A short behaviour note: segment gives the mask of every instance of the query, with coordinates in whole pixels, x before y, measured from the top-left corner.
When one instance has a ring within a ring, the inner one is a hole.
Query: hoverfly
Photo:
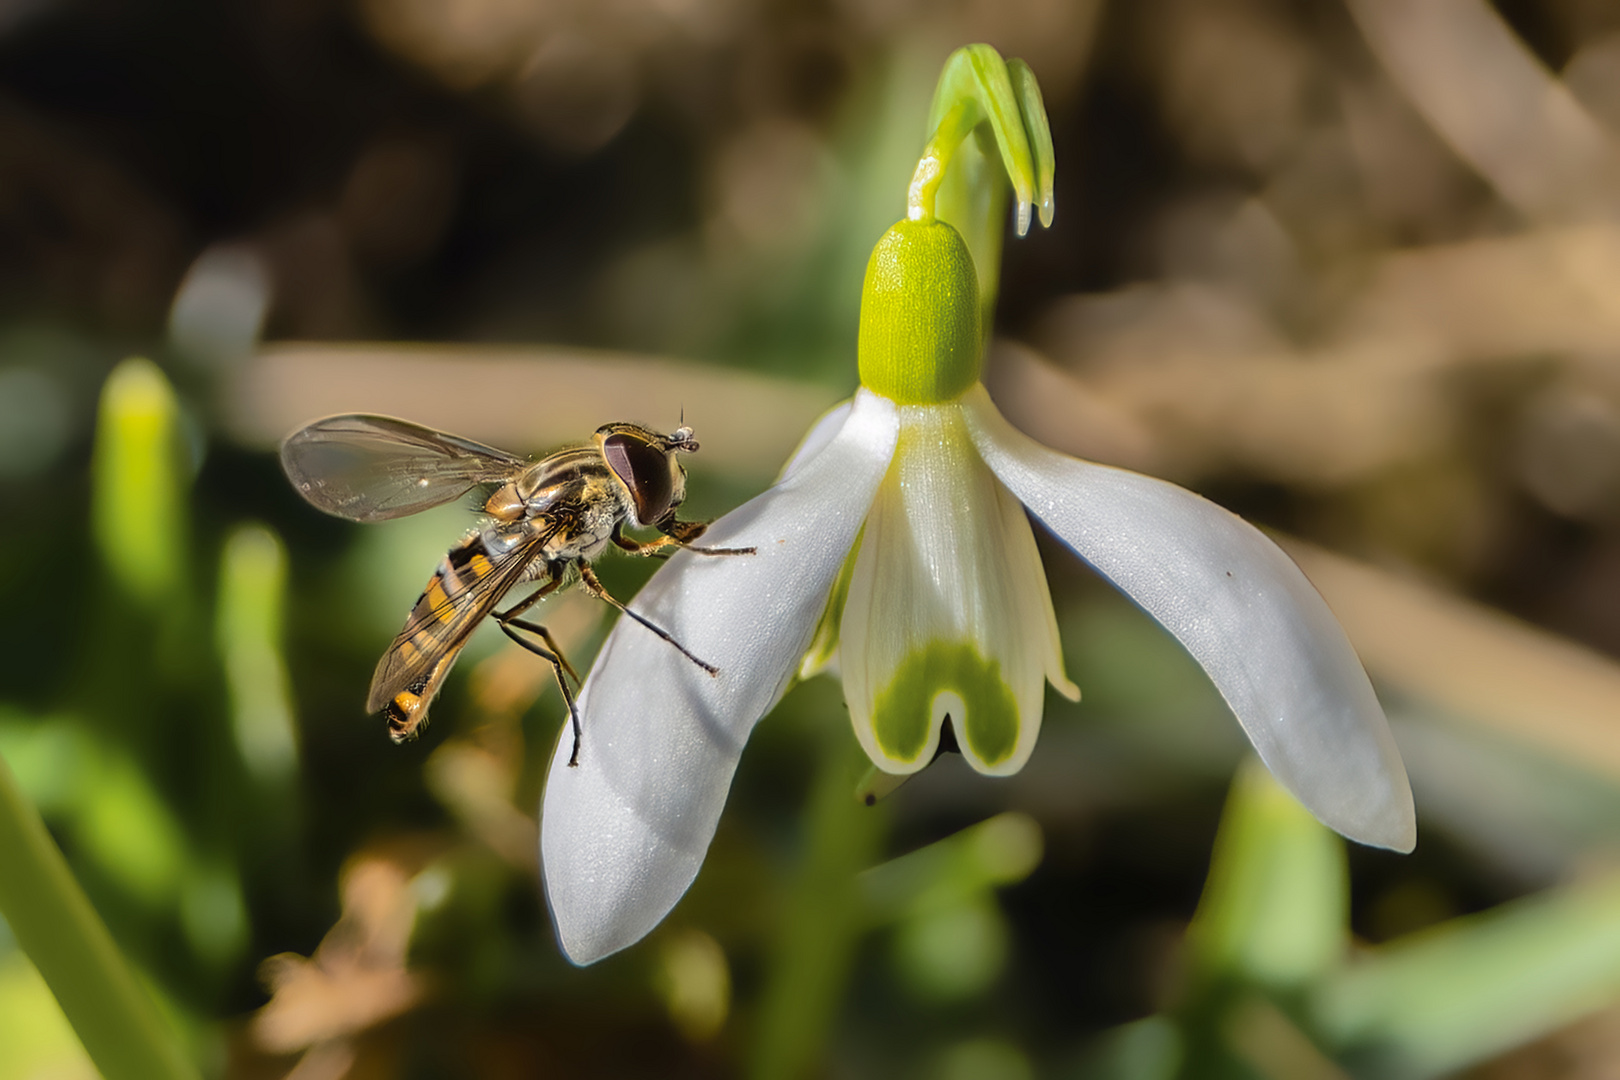
[[[676,511],[685,499],[686,475],[677,457],[700,448],[686,425],[666,436],[627,422],[599,427],[591,443],[563,449],[534,462],[476,442],[391,417],[348,413],[315,421],[288,436],[281,446],[282,467],[298,492],[319,510],[354,521],[375,522],[409,515],[447,502],[482,484],[494,486],[482,507],[488,519],[448,552],[377,666],[368,697],[367,711],[386,713],[391,738],[398,744],[415,738],[425,726],[430,703],[477,625],[489,614],[508,637],[551,664],[571,717],[574,743],[569,765],[577,765],[581,736],[580,720],[569,678],[581,680],[545,627],[522,616],[542,598],[577,584],[647,628],[712,676],[719,669],[691,653],[667,632],[624,605],[604,589],[590,565],[611,545],[639,555],[665,555],[672,546],[707,555],[752,555],[753,548],[723,549],[693,547],[708,523],[676,520]],[[501,612],[495,609],[513,588],[530,581],[539,587]],[[646,544],[624,534],[625,528],[654,528],[662,535]]]

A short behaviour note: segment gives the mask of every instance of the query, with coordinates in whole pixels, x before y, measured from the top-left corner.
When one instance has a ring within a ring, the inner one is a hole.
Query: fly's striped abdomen
[[[413,738],[426,721],[427,708],[460,651],[479,622],[523,576],[539,550],[535,542],[490,530],[472,535],[446,554],[409,614],[404,627],[379,663],[373,680],[368,707],[373,711],[386,711],[395,742]]]
[[[469,607],[476,606],[477,591],[471,587],[494,571],[482,534],[475,534],[447,554],[413,607],[400,642],[403,647],[426,653],[444,641],[447,633],[457,630],[464,632],[471,629],[464,617]]]
[[[460,652],[460,646],[456,646],[435,668],[428,677],[415,679],[409,687],[397,693],[387,704],[384,710],[392,742],[402,743],[416,738],[426,723],[428,706]]]

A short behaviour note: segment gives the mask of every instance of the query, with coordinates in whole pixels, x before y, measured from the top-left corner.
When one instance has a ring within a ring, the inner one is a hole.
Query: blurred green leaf
[[[186,561],[183,491],[186,483],[178,403],[169,382],[157,366],[145,359],[130,359],[116,367],[103,386],[94,455],[92,517],[95,537],[113,577],[127,592],[151,610],[173,604],[183,585]]]
[[[1182,1063],[1182,1039],[1175,1022],[1168,1017],[1155,1015],[1113,1028],[1095,1040],[1068,1075],[1077,1080],[1172,1080]]]
[[[223,660],[231,702],[233,726],[237,747],[250,773],[262,783],[286,782],[297,768],[297,737],[286,666],[282,651],[283,610],[287,571],[285,550],[278,536],[262,525],[245,525],[229,535],[222,555],[215,639]]]
[[[1202,896],[1188,931],[1185,990],[1173,1014],[1183,1049],[1177,1075],[1193,1080],[1233,1080],[1255,1077],[1331,1076],[1337,1068],[1278,1006],[1338,964],[1347,944],[1348,874],[1342,842],[1285,791],[1257,759],[1248,758],[1236,773],[1221,820]]]
[[[0,751],[16,765],[14,774],[20,790],[44,812],[64,825],[75,846],[102,872],[130,895],[151,909],[173,908],[177,903],[189,846],[180,822],[133,758],[115,745],[97,741],[76,721],[62,717],[31,722],[16,714],[0,720]]]
[[[1438,1076],[1549,1033],[1620,998],[1620,877],[1612,877],[1547,893],[1452,921],[1371,950],[1355,964],[1326,980],[1310,997],[1311,1014],[1331,1043],[1374,1074],[1393,1079]]]
[[[216,966],[237,956],[246,943],[246,913],[236,873],[223,865],[203,866],[195,856],[180,819],[161,796],[135,759],[115,744],[99,743],[79,723],[65,717],[30,722],[19,714],[0,716],[0,753],[15,764],[14,776],[21,791],[69,837],[78,855],[151,913],[175,913],[195,953]]]
[[[861,891],[873,923],[883,923],[912,914],[949,907],[982,895],[986,890],[1023,881],[1040,863],[1043,845],[1040,828],[1033,818],[1021,813],[1004,813],[865,872],[860,879]]]
[[[893,940],[893,955],[900,978],[918,1000],[936,1003],[968,1000],[986,991],[1003,972],[1009,950],[1011,931],[993,893],[982,893],[918,912],[900,921]]]
[[[928,1075],[939,1080],[1034,1080],[1036,1072],[1028,1054],[1015,1044],[1000,1039],[976,1038],[948,1045],[937,1056]]]
[[[725,952],[713,937],[694,927],[663,936],[660,942],[658,961],[654,974],[654,988],[664,1000],[672,1021],[688,1041],[699,1043],[713,1039],[725,1024],[731,1005],[731,975]]]
[[[31,962],[19,951],[0,958],[0,1077],[90,1077],[95,1075],[95,1068],[47,985]]]
[[[239,878],[233,869],[223,864],[190,867],[181,884],[180,907],[181,924],[193,952],[206,963],[216,968],[238,959],[248,944],[248,916]]]
[[[186,842],[180,823],[134,761],[105,747],[100,761],[92,764],[94,780],[86,784],[73,823],[73,834],[90,858],[125,890],[151,908],[176,905],[186,860]]]
[[[56,717],[37,719],[0,707],[0,754],[9,762],[21,790],[42,814],[49,816],[64,812],[76,805],[81,796],[88,769],[87,761],[96,753],[94,743],[80,725],[66,718]]]
[[[1039,824],[1022,813],[1004,813],[861,874],[860,884],[869,919],[875,924],[896,924],[891,950],[899,976],[918,999],[938,1002],[968,999],[986,991],[1004,971],[1012,934],[993,890],[1023,881],[1040,864],[1043,845]]]
[[[1338,962],[1345,950],[1348,914],[1348,874],[1342,842],[1278,785],[1260,762],[1252,758],[1238,771],[1223,815],[1203,896],[1187,935],[1194,982],[1213,983],[1230,980],[1279,989],[1297,986],[1324,974]]]
[[[24,799],[4,759],[0,759],[0,867],[0,910],[21,945],[45,979],[100,1071],[110,1080],[164,1080],[197,1075],[143,987],[138,984],[97,913],[93,909],[33,807]]]

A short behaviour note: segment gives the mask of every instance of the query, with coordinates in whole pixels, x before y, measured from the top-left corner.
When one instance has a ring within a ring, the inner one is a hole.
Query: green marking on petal
[[[1010,757],[1017,744],[1020,725],[1016,699],[1001,674],[999,662],[983,658],[972,644],[936,641],[902,661],[888,687],[877,696],[871,721],[879,748],[896,761],[914,762],[928,743],[934,704],[941,694],[953,694],[961,700],[961,715],[955,708],[949,709],[957,735],[976,758],[992,766]]]

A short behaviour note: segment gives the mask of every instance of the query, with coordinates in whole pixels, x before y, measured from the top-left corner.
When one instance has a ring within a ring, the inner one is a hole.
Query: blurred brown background
[[[1375,944],[1611,867],[1620,817],[1620,91],[1620,5],[1592,0],[1140,0],[354,0],[0,0],[0,557],[9,568],[0,748],[35,745],[65,715],[113,739],[106,638],[92,635],[107,587],[82,526],[98,391],[118,359],[151,355],[181,391],[193,475],[189,523],[198,594],[210,597],[226,532],[245,519],[268,523],[289,558],[286,652],[300,759],[290,787],[245,817],[285,818],[278,846],[228,842],[242,925],[209,954],[179,908],[134,904],[76,837],[72,808],[46,813],[115,931],[187,1018],[216,1070],[242,1076],[727,1075],[746,1073],[808,799],[808,748],[844,715],[829,685],[806,687],[751,747],[710,865],[671,925],[639,952],[582,973],[557,959],[532,881],[533,805],[558,709],[545,674],[487,641],[462,666],[423,745],[398,752],[358,712],[369,666],[464,517],[370,534],[315,517],[284,485],[270,450],[298,422],[343,409],[396,413],[526,452],[568,441],[615,417],[666,425],[683,409],[705,445],[692,481],[698,512],[717,515],[764,486],[817,413],[853,388],[858,283],[870,244],[899,213],[938,66],[953,46],[983,40],[1032,64],[1047,98],[1058,160],[1055,228],[1008,244],[988,385],[1012,420],[1053,447],[1183,482],[1283,535],[1344,619],[1390,709],[1417,788],[1422,843],[1410,859],[1354,851],[1353,930]],[[815,1075],[1081,1076],[1089,1038],[1173,1001],[1179,957],[1240,738],[1219,704],[1154,628],[1047,544],[1078,707],[1052,703],[1037,760],[1014,782],[987,782],[947,763],[895,796],[883,852],[894,856],[1009,808],[1036,822],[1046,855],[974,931],[994,961],[952,992],[931,992],[928,962],[877,935],[856,951]],[[207,836],[209,758],[185,735],[219,728],[218,688],[149,699],[188,720],[131,752],[186,836]],[[1599,1000],[1577,1026],[1447,1060],[1479,1077],[1613,1076],[1620,1016]],[[594,607],[562,607],[552,624],[588,656],[602,629]],[[428,902],[455,875],[473,904]],[[608,583],[628,594],[645,569],[618,566]],[[189,652],[212,662],[206,630]]]

